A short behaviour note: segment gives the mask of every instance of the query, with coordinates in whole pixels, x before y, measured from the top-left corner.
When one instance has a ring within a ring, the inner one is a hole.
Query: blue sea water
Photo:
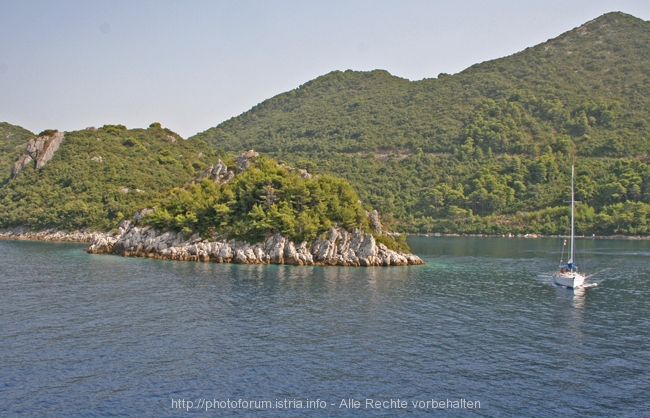
[[[650,416],[650,241],[578,241],[581,265],[597,287],[575,292],[552,285],[550,276],[558,264],[562,240],[452,237],[409,237],[411,249],[428,263],[424,266],[373,268],[264,266],[160,261],[83,253],[83,244],[0,241],[0,416],[23,416],[207,416],[417,416],[426,415],[518,417]],[[462,400],[480,403],[480,408],[460,408]],[[379,401],[382,408],[368,408],[367,400]],[[262,408],[244,409],[243,401]]]

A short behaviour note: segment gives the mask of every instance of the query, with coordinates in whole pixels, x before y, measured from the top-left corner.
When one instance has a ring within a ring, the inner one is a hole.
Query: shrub
[[[58,132],[58,130],[54,129],[47,129],[38,134],[39,138],[41,136],[50,136]]]

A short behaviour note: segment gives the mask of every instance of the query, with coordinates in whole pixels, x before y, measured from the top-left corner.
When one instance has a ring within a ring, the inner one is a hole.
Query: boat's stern
[[[558,272],[553,275],[553,281],[557,284],[565,287],[574,289],[582,287],[584,285],[585,277],[577,272]]]

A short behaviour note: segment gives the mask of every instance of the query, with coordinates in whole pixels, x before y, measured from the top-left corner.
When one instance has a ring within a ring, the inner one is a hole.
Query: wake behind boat
[[[561,258],[559,269],[553,276],[554,283],[568,288],[577,289],[584,286],[585,276],[577,271],[578,269],[575,263],[575,235],[574,216],[575,208],[574,185],[574,167],[572,164],[571,197],[571,225],[570,246],[568,260],[565,264]],[[564,243],[564,247],[566,247],[567,242],[565,239]],[[564,249],[561,256],[564,257]]]

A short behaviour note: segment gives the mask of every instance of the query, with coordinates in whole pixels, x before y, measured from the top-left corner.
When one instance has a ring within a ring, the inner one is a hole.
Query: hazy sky
[[[0,120],[19,125],[37,133],[48,128],[66,130],[120,123],[130,128],[145,127],[156,120],[186,138],[250,109],[259,102],[334,70],[361,70],[384,69],[394,75],[414,80],[436,76],[441,72],[456,73],[473,64],[511,54],[551,38],[609,11],[622,11],[646,20],[650,19],[650,0],[600,0],[382,1],[134,1],[54,1],[0,0]]]

